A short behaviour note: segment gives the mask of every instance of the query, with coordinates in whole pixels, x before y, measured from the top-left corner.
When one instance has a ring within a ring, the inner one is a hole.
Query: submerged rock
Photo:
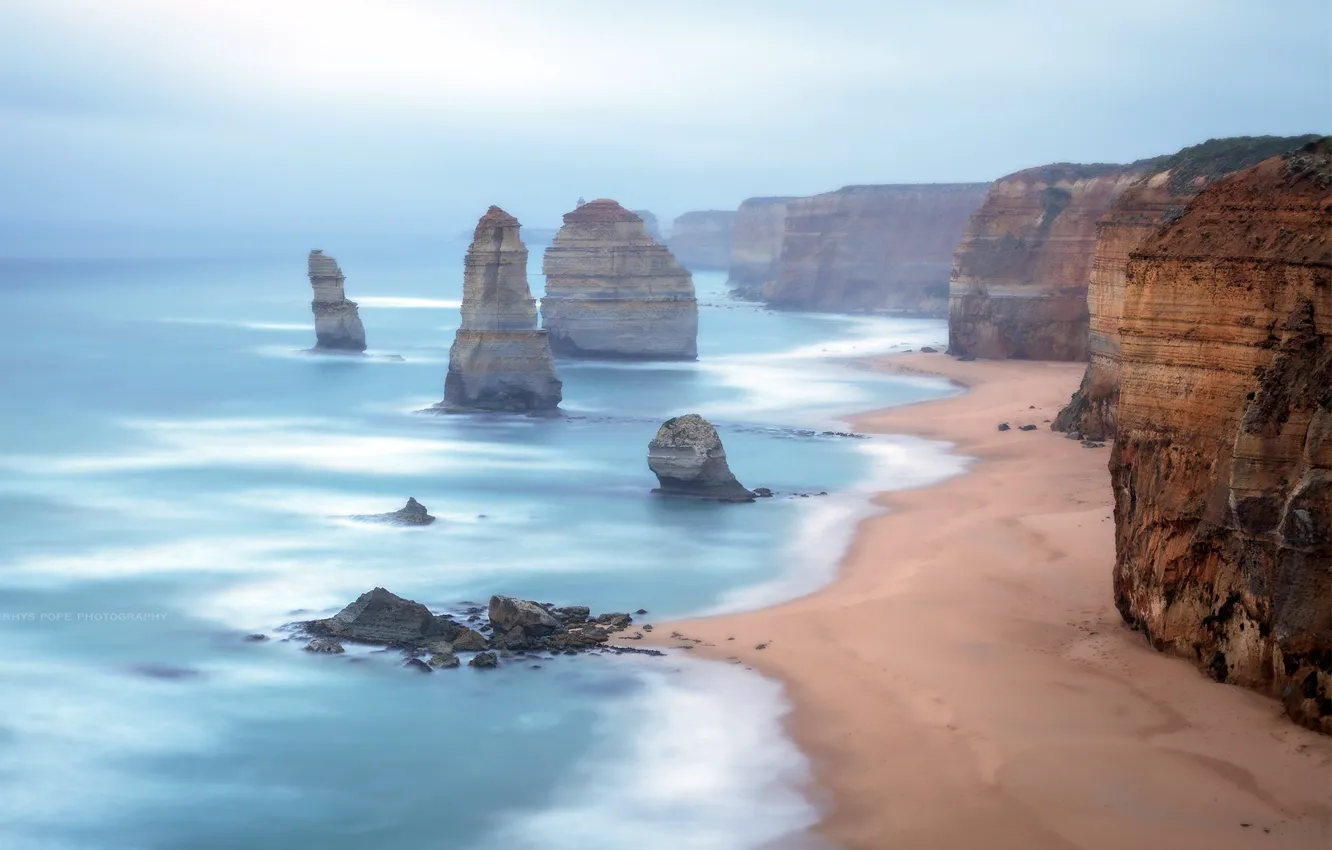
[[[655,492],[724,501],[754,501],[754,493],[743,487],[730,471],[721,441],[714,427],[696,413],[668,419],[661,427],[649,445],[648,466],[658,479],[660,486]]]
[[[363,594],[331,618],[304,623],[306,630],[315,635],[341,638],[365,643],[410,645],[423,643],[433,638],[453,640],[461,636],[466,629],[448,618],[434,615],[424,605],[398,596],[382,588],[376,588]]]
[[[498,667],[498,657],[494,652],[488,651],[477,653],[470,661],[468,666],[481,669],[489,669]]]
[[[405,506],[397,511],[382,514],[364,515],[357,515],[355,519],[386,522],[401,525],[427,525],[435,522],[436,518],[428,513],[427,508],[410,496]]]
[[[344,283],[345,278],[335,260],[320,250],[311,250],[308,259],[308,274],[313,290],[312,310],[315,318],[316,342],[314,350],[347,353],[362,353],[366,348],[365,334],[356,303],[345,298]]]
[[[340,654],[346,652],[340,641],[333,638],[316,638],[308,643],[304,648],[304,651],[325,654]]]
[[[450,669],[460,667],[460,661],[452,651],[446,651],[444,652],[435,652],[430,655],[427,663],[431,668],[440,669]]]
[[[530,411],[555,409],[562,399],[562,383],[558,380],[546,331],[537,328],[537,313],[526,275],[528,252],[520,237],[518,220],[494,205],[479,221],[465,259],[462,320],[451,349],[443,403],[436,409],[457,410]]]

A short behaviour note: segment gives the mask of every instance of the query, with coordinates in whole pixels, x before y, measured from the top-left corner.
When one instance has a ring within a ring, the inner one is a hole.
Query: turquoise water
[[[905,438],[802,437],[791,428],[838,428],[837,414],[951,393],[938,382],[884,377],[846,365],[843,358],[943,341],[943,322],[778,314],[725,300],[723,275],[700,274],[700,362],[693,364],[561,364],[565,418],[414,414],[439,399],[460,296],[461,247],[418,263],[342,254],[325,246],[342,264],[375,353],[404,358],[329,358],[298,353],[313,342],[302,251],[291,260],[0,262],[0,285],[10,309],[0,388],[0,736],[0,846],[8,848],[571,848],[614,839],[645,847],[738,850],[777,841],[797,847],[817,815],[804,758],[781,733],[785,705],[778,685],[743,670],[679,658],[561,658],[421,676],[399,668],[396,654],[308,655],[275,628],[335,610],[376,584],[439,608],[500,593],[609,610],[650,610],[641,620],[748,607],[807,592],[825,582],[871,490],[925,483],[960,468],[942,446]],[[831,494],[726,506],[654,498],[645,447],[663,418],[696,410],[719,425],[734,471],[747,486]],[[395,510],[411,494],[441,519],[433,527],[404,529],[355,522],[348,515]],[[278,638],[262,645],[239,639],[256,630]]]

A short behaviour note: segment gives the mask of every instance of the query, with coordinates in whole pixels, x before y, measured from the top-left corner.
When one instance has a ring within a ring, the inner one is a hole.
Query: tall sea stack
[[[667,250],[647,234],[642,219],[613,200],[601,199],[585,203],[563,216],[564,224],[544,255],[543,270],[546,276],[546,293],[541,305],[543,327],[550,333],[550,346],[556,354],[573,357],[660,360],[692,360],[697,358],[697,305],[692,277]]]
[[[1330,139],[1220,179],[1203,190],[1176,220],[1152,236],[1128,259],[1123,300],[1117,433],[1109,464],[1115,499],[1116,553],[1113,584],[1116,603],[1125,620],[1146,633],[1153,646],[1190,659],[1217,680],[1256,689],[1281,699],[1292,719],[1332,734],[1332,143]]]
[[[520,222],[500,208],[493,205],[479,221],[465,259],[462,321],[452,345],[442,410],[466,410],[528,411],[553,409],[562,401],[562,384],[557,377],[546,331],[537,329],[537,313],[526,275],[528,253],[520,237]]]
[[[345,298],[344,283],[345,278],[335,260],[320,250],[311,250],[308,259],[308,274],[313,290],[312,310],[315,318],[316,342],[315,351],[362,353],[366,348],[365,334],[356,303]]]

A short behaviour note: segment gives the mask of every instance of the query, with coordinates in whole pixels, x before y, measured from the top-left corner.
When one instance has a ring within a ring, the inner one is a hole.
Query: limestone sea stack
[[[665,245],[682,265],[691,270],[726,270],[730,263],[732,231],[738,214],[734,211],[716,210],[689,211],[675,218]]]
[[[498,207],[492,206],[479,221],[465,259],[462,320],[451,349],[442,410],[540,411],[556,408],[562,397],[562,383],[558,380],[546,332],[537,328],[537,314],[526,276],[528,252],[520,238],[519,221]]]
[[[1154,647],[1191,659],[1215,679],[1265,692],[1283,701],[1288,714],[1303,725],[1332,734],[1332,137],[1213,182],[1178,216],[1130,255],[1125,275],[1116,440],[1109,461],[1115,500],[1116,552],[1113,585],[1116,603],[1125,620],[1146,633]]]
[[[733,296],[751,300],[763,299],[767,288],[772,286],[778,276],[788,204],[798,199],[790,197],[760,197],[746,199],[739,207],[732,233],[728,277],[728,285]]]
[[[308,274],[313,290],[312,310],[315,318],[316,342],[315,351],[358,353],[364,352],[366,348],[365,332],[358,311],[357,304],[345,297],[344,284],[345,278],[333,257],[324,254],[322,250],[312,250],[308,257]]]
[[[1179,217],[1189,202],[1208,184],[1229,173],[1248,168],[1272,156],[1283,154],[1318,139],[1314,136],[1296,137],[1265,136],[1215,139],[1180,150],[1125,190],[1098,222],[1087,300],[1089,311],[1089,363],[1081,386],[1053,423],[1054,431],[1076,431],[1087,439],[1104,440],[1113,438],[1119,389],[1119,327],[1122,321],[1126,273],[1129,255],[1165,223]]]
[[[773,282],[764,287],[763,296],[770,306],[786,309],[844,312],[874,311],[914,316],[943,317],[947,312],[949,278],[953,255],[973,212],[981,205],[991,184],[898,184],[854,186],[786,203],[780,260]]]
[[[586,203],[564,215],[564,225],[544,254],[543,269],[546,276],[546,293],[541,305],[543,327],[549,332],[551,349],[557,354],[571,357],[661,360],[696,360],[698,311],[692,277],[663,246],[647,235],[642,219],[613,200],[601,199]]]
[[[713,425],[697,414],[688,414],[665,421],[649,444],[648,466],[658,479],[660,486],[657,492],[667,495],[688,496],[710,500],[747,502],[755,500],[755,494],[741,485],[730,470],[720,438]]]
[[[638,216],[643,220],[646,233],[657,242],[662,243],[664,240],[659,228],[659,223],[655,214],[647,210],[633,210],[633,213]]]
[[[1123,191],[1152,169],[1153,160],[1126,165],[1108,164],[1085,165],[1062,163],[1029,169],[1001,178],[992,187],[983,205],[974,213],[954,257],[949,296],[949,352],[954,355],[996,359],[1087,360],[1088,325],[1087,293],[1095,247],[1097,222]]]

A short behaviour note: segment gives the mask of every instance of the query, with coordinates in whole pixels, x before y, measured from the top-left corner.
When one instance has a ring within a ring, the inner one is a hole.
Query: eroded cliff
[[[1056,419],[1053,428],[1060,431],[1077,431],[1087,438],[1102,440],[1113,437],[1119,384],[1119,326],[1122,319],[1127,257],[1163,224],[1181,215],[1185,206],[1211,181],[1313,141],[1316,137],[1263,137],[1216,138],[1179,151],[1123,192],[1098,222],[1087,299],[1089,314],[1089,364],[1080,388]]]
[[[549,331],[551,347],[558,354],[574,357],[646,359],[696,359],[698,310],[692,277],[666,249],[646,234],[642,219],[613,200],[602,199],[585,203],[564,216],[564,225],[544,255],[543,266],[547,288],[541,306],[543,327]]]
[[[503,210],[492,205],[478,223],[465,259],[462,320],[451,349],[442,410],[544,411],[558,406],[562,396],[562,385],[556,374],[547,334],[537,328],[537,314],[526,276],[528,253],[520,237],[520,222]]]
[[[780,261],[774,280],[763,289],[769,305],[786,309],[834,311],[886,311],[909,315],[944,316],[948,306],[948,283],[952,256],[970,217],[985,197],[989,184],[855,185],[833,192],[792,200],[786,206]]]
[[[1113,581],[1116,604],[1127,621],[1146,632],[1154,646],[1191,659],[1215,678],[1279,697],[1294,720],[1332,733],[1332,332],[1332,139],[1320,143],[1218,180],[1200,193],[1181,216],[1149,238],[1127,263],[1123,301],[1117,439],[1109,462],[1115,496],[1116,558]]]
[[[763,197],[746,199],[739,207],[732,232],[728,282],[732,296],[748,299],[762,299],[766,290],[776,281],[781,259],[782,246],[788,205],[798,199],[790,197]]]
[[[704,210],[685,213],[673,220],[671,231],[666,240],[666,245],[679,263],[691,270],[725,270],[729,267],[732,233],[737,215],[736,211]]]
[[[972,217],[954,257],[949,292],[949,350],[953,355],[1000,359],[1087,360],[1088,315],[1087,294],[1095,247],[1097,222],[1121,194],[1152,168],[1153,160],[1126,165],[1082,165],[1062,163],[1017,172],[995,182],[983,204]]]

